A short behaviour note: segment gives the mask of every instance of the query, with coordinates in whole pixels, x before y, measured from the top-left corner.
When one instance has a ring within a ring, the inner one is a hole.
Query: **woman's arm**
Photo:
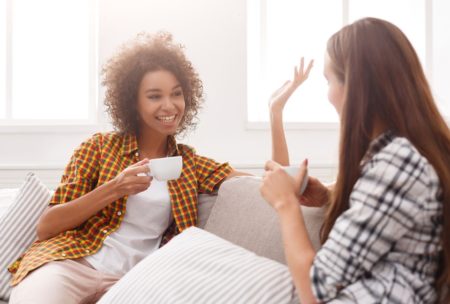
[[[140,173],[145,173],[149,171],[147,164],[149,160],[145,159],[127,168],[116,177],[110,181],[98,187],[84,195],[67,203],[57,205],[47,208],[41,216],[37,225],[37,235],[39,240],[46,240],[62,232],[75,228],[83,223],[109,204],[126,195],[132,195],[146,190],[149,186],[152,178],[147,176],[136,176]]]
[[[230,179],[234,177],[241,176],[252,176],[252,174],[246,172],[234,170],[224,179],[226,180]]]
[[[269,102],[272,145],[272,160],[273,160],[284,166],[289,165],[289,157],[283,124],[283,109],[290,97],[295,91],[308,77],[313,64],[312,59],[309,63],[305,71],[304,68],[304,59],[302,56],[299,68],[295,67],[294,72],[293,79],[284,83],[282,87],[275,91],[271,97]]]
[[[300,187],[301,183],[307,172],[307,163],[306,161],[301,165],[299,175],[295,178],[290,177],[279,164],[269,160],[266,164],[266,170],[261,187],[261,192],[263,196],[272,206],[276,210],[280,220],[281,229],[285,254],[288,266],[294,281],[301,303],[317,303],[312,290],[311,280],[309,274],[315,256],[315,252],[308,235],[296,194],[296,190]]]
[[[283,244],[286,260],[302,304],[309,303],[317,303],[311,286],[310,271],[315,255],[315,251],[307,233],[305,222],[299,205],[295,196],[288,198],[281,204],[282,207],[277,209],[277,211],[280,221]]]

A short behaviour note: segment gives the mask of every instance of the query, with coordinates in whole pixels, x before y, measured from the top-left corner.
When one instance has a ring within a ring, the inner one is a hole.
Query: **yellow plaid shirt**
[[[132,135],[124,135],[114,132],[109,133],[97,133],[84,142],[80,146],[74,153],[50,202],[51,205],[69,202],[89,192],[112,179],[129,166],[139,161],[136,137]],[[74,259],[93,254],[101,248],[104,240],[108,235],[117,230],[125,214],[127,196],[113,202],[73,230],[66,231],[48,240],[34,242],[30,248],[16,261],[8,269],[13,275],[11,284],[16,285],[31,271],[51,261],[69,259]],[[188,146],[176,143],[174,137],[168,137],[169,156],[181,155],[183,159],[183,170],[179,179],[169,181],[168,185],[174,222],[165,233],[162,244],[166,243],[172,236],[197,223],[197,203],[198,193],[211,193],[216,191],[221,182],[232,170],[228,163],[220,164],[211,159],[197,155],[194,149]]]

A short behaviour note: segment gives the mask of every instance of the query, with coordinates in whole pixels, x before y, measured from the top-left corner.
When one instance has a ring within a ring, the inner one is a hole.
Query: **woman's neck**
[[[387,129],[385,125],[381,123],[380,122],[377,118],[374,123],[374,127],[373,127],[371,140],[373,140],[375,139],[383,133],[387,131]]]
[[[137,136],[137,140],[138,146],[140,159],[146,158],[150,159],[157,158],[166,157],[168,152],[168,146],[167,148],[168,139],[167,135],[158,134],[143,131],[145,132],[139,132],[141,133]]]

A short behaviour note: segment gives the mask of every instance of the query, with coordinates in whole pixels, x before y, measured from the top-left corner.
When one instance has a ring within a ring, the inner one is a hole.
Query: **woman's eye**
[[[148,96],[148,99],[156,100],[160,98],[160,95],[152,95]]]
[[[178,97],[183,95],[182,91],[177,91],[173,93],[174,96]]]

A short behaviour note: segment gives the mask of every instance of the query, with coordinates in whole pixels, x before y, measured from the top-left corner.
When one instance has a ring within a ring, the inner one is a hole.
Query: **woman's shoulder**
[[[123,134],[115,131],[110,131],[108,132],[99,132],[95,133],[85,140],[83,143],[87,143],[96,144],[100,146],[108,145],[118,143],[123,143],[126,137],[127,136]]]
[[[110,153],[114,151],[118,151],[123,148],[124,144],[126,140],[126,135],[123,135],[117,132],[97,132],[82,141],[75,150],[74,155],[85,154],[96,154],[106,150]]]
[[[429,166],[430,164],[426,157],[423,156],[409,139],[405,137],[396,136],[392,136],[390,140],[377,152],[375,153],[372,161],[376,163],[380,162],[398,166],[399,168],[403,168],[404,166],[409,164],[413,165],[417,167]]]
[[[374,154],[367,167],[363,171],[373,170],[379,173],[379,178],[388,180],[395,179],[401,184],[413,184],[415,189],[429,189],[437,190],[439,186],[439,179],[437,174],[433,167],[427,158],[423,155],[420,152],[408,138],[397,136],[393,136],[379,151]]]
[[[178,143],[177,146],[177,148],[181,156],[195,156],[196,154],[196,149],[193,147],[189,145]]]

